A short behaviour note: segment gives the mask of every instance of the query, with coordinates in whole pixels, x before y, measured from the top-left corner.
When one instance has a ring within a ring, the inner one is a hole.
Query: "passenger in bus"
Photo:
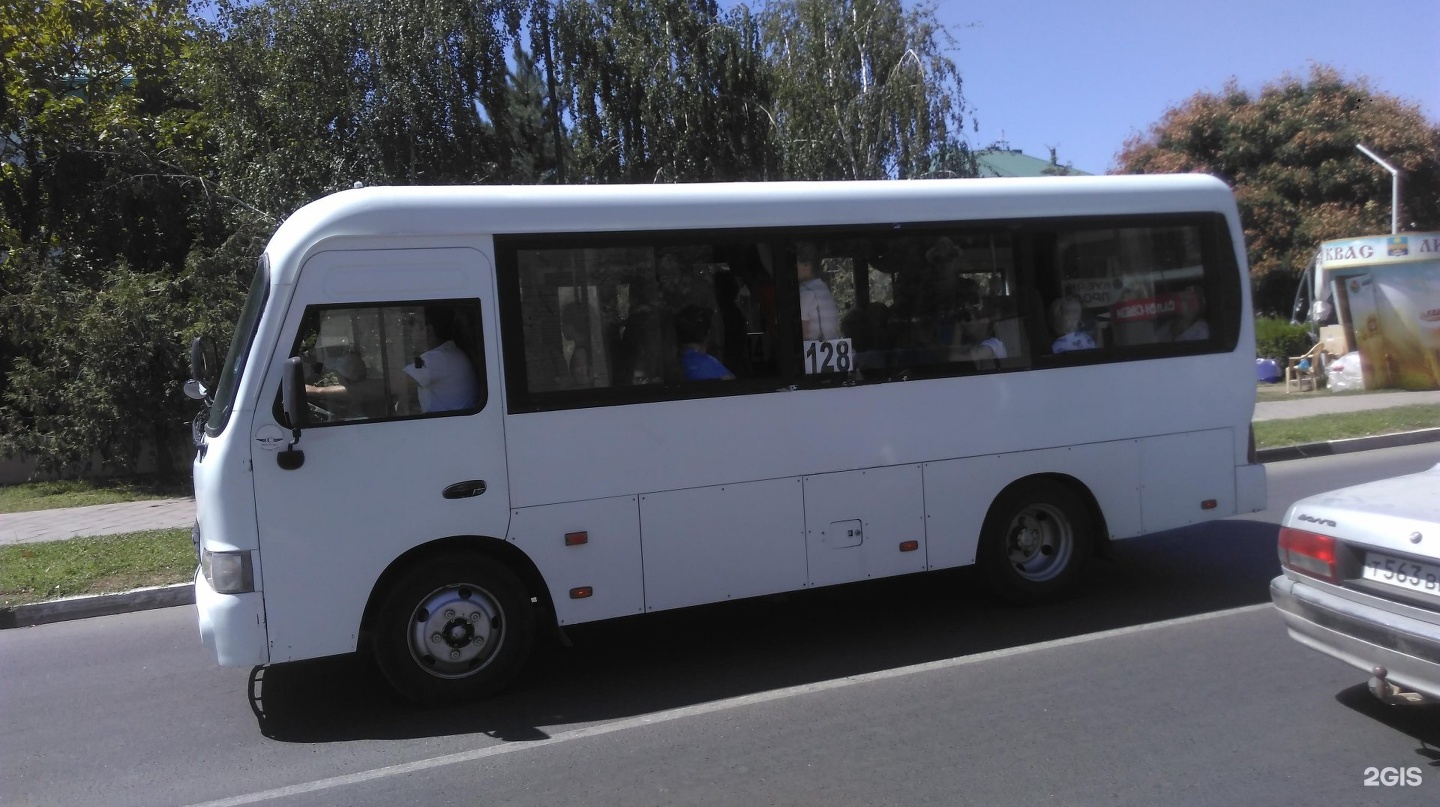
[[[1094,338],[1081,328],[1082,304],[1078,298],[1068,295],[1057,299],[1051,304],[1049,312],[1050,324],[1057,337],[1052,344],[1052,353],[1056,354],[1073,351],[1095,349],[1097,346]]]
[[[594,387],[595,378],[592,368],[592,356],[591,341],[585,307],[580,302],[572,302],[563,306],[561,320],[562,337],[567,343],[568,351],[567,366],[570,384],[581,387]]]
[[[800,313],[803,340],[809,341],[838,339],[842,337],[839,313],[830,291],[824,280],[816,275],[818,259],[816,248],[810,243],[799,243],[796,252],[796,268],[799,285]]]
[[[619,363],[622,369],[621,383],[628,383],[632,385],[642,385],[663,382],[661,364],[656,358],[660,351],[657,346],[661,339],[654,315],[645,307],[632,312],[622,325],[620,340]]]
[[[708,343],[713,314],[709,309],[691,305],[682,309],[675,317],[675,330],[681,353],[681,363],[685,381],[714,380],[733,380],[735,376],[723,364],[708,353]]]
[[[420,409],[425,413],[471,409],[478,405],[479,383],[474,368],[466,354],[455,342],[455,321],[453,309],[441,307],[433,307],[426,310],[425,322],[427,350],[403,368],[403,373],[417,384]]]
[[[744,309],[739,303],[742,286],[736,274],[729,270],[721,270],[714,274],[712,281],[721,324],[721,355],[723,364],[738,371],[740,375],[749,377],[751,373],[748,345],[748,336],[751,327]]]
[[[995,303],[986,297],[962,306],[958,314],[960,326],[960,341],[951,348],[951,359],[958,361],[986,362],[1006,358],[1008,354],[1004,343],[994,333]]]
[[[1175,332],[1174,341],[1196,341],[1209,339],[1208,321],[1203,316],[1205,308],[1203,292],[1196,286],[1188,286],[1181,294],[1179,305],[1180,313],[1173,325]]]

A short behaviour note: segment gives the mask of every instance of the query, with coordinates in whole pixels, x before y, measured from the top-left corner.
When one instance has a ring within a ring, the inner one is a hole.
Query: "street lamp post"
[[[1399,205],[1399,193],[1400,175],[1399,171],[1387,163],[1363,144],[1357,144],[1357,149],[1389,171],[1392,176],[1392,236],[1398,232]]]

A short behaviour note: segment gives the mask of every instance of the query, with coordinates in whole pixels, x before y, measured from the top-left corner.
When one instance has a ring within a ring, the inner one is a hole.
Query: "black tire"
[[[527,660],[534,638],[535,615],[528,593],[516,575],[505,564],[479,553],[445,553],[423,559],[400,574],[382,596],[373,629],[372,646],[378,666],[391,685],[406,698],[425,705],[439,705],[485,697],[499,691],[514,678]]]
[[[997,497],[986,516],[980,539],[977,562],[992,590],[1001,598],[1017,604],[1030,604],[1055,601],[1069,594],[1077,582],[1094,544],[1094,527],[1089,510],[1074,490],[1060,483],[1038,479],[1016,483]]]

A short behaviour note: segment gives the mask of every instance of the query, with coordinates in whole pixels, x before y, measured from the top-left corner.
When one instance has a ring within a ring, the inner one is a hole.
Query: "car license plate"
[[[1440,597],[1440,566],[1408,560],[1404,560],[1372,552],[1367,552],[1362,574],[1364,579],[1406,590]]]

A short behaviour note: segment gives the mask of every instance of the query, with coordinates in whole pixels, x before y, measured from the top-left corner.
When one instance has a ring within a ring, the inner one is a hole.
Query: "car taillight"
[[[1282,567],[1330,582],[1337,582],[1336,565],[1336,550],[1335,539],[1329,536],[1286,527],[1282,527],[1279,536],[1279,557]]]

